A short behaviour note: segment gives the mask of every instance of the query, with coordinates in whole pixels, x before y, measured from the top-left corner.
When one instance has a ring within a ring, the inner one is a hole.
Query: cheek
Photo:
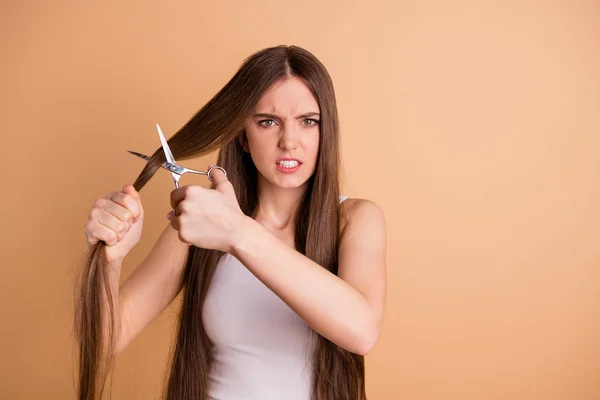
[[[248,148],[251,157],[256,167],[258,167],[262,165],[270,158],[268,153],[270,146],[263,136],[262,138],[250,135],[247,136],[248,144]]]
[[[260,141],[254,141],[250,143],[249,142],[249,147],[252,154],[264,154],[268,152],[269,146],[268,142],[267,142],[263,140],[262,141],[258,140]]]
[[[260,150],[264,147],[264,143],[261,142],[261,137],[251,130],[248,129],[246,132],[246,137],[248,150],[252,153],[260,153]]]

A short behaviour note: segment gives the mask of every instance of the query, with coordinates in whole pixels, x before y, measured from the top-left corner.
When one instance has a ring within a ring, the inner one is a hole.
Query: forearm
[[[290,247],[269,232],[254,220],[247,218],[243,224],[244,228],[239,240],[233,246],[231,253],[317,332],[349,351],[361,354],[367,353],[377,328],[373,312],[365,297],[349,284],[313,261]]]

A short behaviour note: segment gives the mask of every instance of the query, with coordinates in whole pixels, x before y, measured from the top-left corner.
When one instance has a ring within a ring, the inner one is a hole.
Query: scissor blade
[[[158,123],[156,124],[162,147],[166,157],[167,162],[174,164],[175,164],[175,161],[170,149]]]
[[[134,151],[128,150],[128,152],[143,159],[148,160],[151,158],[148,156]]]
[[[150,159],[150,157],[144,154],[139,153],[134,151],[128,150],[128,152],[134,155],[143,159],[148,160]],[[170,171],[172,174],[174,171],[172,166],[167,162],[163,162],[165,163],[162,163],[161,167],[166,169]]]

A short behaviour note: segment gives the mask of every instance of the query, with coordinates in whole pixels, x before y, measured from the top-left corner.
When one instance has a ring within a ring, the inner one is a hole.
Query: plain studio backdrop
[[[340,114],[345,195],[371,199],[383,208],[388,222],[388,300],[383,334],[374,351],[366,357],[369,399],[448,400],[598,400],[600,396],[600,4],[596,1],[264,1],[3,1],[0,10],[0,70],[3,178],[0,295],[0,399],[66,399],[74,397],[73,280],[85,249],[84,225],[93,200],[134,181],[145,162],[127,153],[128,149],[150,154],[160,146],[154,123],[158,122],[168,138],[228,81],[246,56],[262,48],[280,44],[295,44],[309,49],[326,65],[334,81]],[[113,399],[156,399],[160,395],[180,298],[119,354],[114,368]],[[161,169],[141,192],[146,214],[143,238],[124,263],[122,280],[139,264],[165,226],[173,182],[167,171]],[[205,168],[214,156],[181,162],[193,168]],[[185,176],[181,184],[209,184],[205,177]]]

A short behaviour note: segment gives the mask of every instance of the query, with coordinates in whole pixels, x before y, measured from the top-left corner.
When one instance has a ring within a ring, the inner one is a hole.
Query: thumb
[[[139,209],[139,214],[136,216],[134,216],[134,222],[144,215],[144,211],[142,206],[140,194],[134,187],[133,185],[129,184],[128,184],[123,187],[123,192],[130,195],[136,199],[138,203]]]
[[[226,174],[220,169],[213,165],[209,165],[208,170],[209,172],[209,176],[214,184],[216,190],[229,195],[233,194],[235,196],[232,184],[227,178]]]
[[[137,191],[136,190],[132,184],[128,184],[123,187],[123,192],[132,196],[139,200],[140,198],[139,192]]]

